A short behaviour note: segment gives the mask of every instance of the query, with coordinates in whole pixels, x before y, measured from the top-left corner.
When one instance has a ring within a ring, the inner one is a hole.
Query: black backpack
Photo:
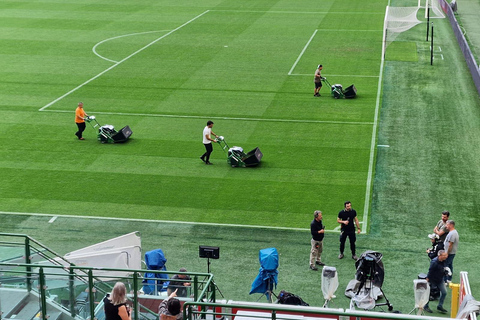
[[[288,292],[282,290],[278,296],[278,301],[276,301],[280,304],[294,305],[309,306],[309,304],[304,301],[303,300],[303,299],[298,296]]]

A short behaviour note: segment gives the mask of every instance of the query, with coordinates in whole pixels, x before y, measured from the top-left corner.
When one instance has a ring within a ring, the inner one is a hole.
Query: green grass
[[[228,299],[255,301],[259,297],[247,295],[258,270],[258,249],[275,246],[280,252],[279,288],[296,293],[312,305],[322,305],[319,273],[308,271],[309,233],[307,229],[315,209],[323,210],[325,224],[330,231],[337,227],[336,216],[345,200],[351,200],[362,221],[380,67],[382,27],[386,1],[310,1],[264,0],[235,2],[215,0],[189,1],[64,1],[60,3],[45,0],[38,2],[2,1],[0,8],[0,151],[0,211],[9,212],[44,213],[48,216],[2,215],[1,231],[27,233],[62,254],[130,231],[141,230],[143,252],[160,247],[167,253],[169,271],[185,266],[190,271],[206,271],[206,261],[197,258],[197,245],[220,245],[222,258],[211,265],[217,283]],[[449,209],[457,222],[462,244],[454,263],[455,271],[468,270],[474,295],[480,287],[480,275],[475,265],[476,239],[478,232],[478,180],[479,100],[446,18],[435,21],[436,45],[441,46],[444,60],[437,54],[432,67],[422,24],[403,34],[388,47],[384,71],[378,143],[376,161],[368,234],[358,236],[358,253],[371,249],[383,252],[386,275],[384,290],[396,309],[406,313],[413,308],[412,280],[429,267],[424,251],[430,243],[426,237],[440,217],[441,210]],[[224,153],[216,145],[213,155],[214,166],[204,166],[197,157],[202,154],[201,131],[209,118],[215,121],[214,131],[226,137],[228,143],[249,150],[257,146],[265,153],[259,168],[229,168]],[[87,113],[95,114],[102,124],[131,125],[133,137],[127,144],[102,145],[95,140],[95,132],[88,126],[83,143],[74,139],[73,111],[78,101],[84,101]],[[334,306],[345,308],[349,305],[342,291],[355,272],[352,259],[338,260],[338,233],[326,234],[324,261],[339,270],[340,284]],[[329,81],[358,87],[357,100],[334,100],[324,86],[321,98],[313,99],[313,71],[320,62]],[[41,108],[113,65],[90,51],[98,42],[118,36],[151,31],[159,31],[109,40],[96,47],[99,54],[117,62],[207,10],[211,10],[40,112]],[[279,229],[168,223],[163,220],[292,228]],[[146,219],[137,221],[62,218],[61,214]],[[316,29],[316,34],[289,77],[288,72]],[[53,223],[48,223],[52,215],[61,216]]]
[[[192,221],[228,223],[231,207],[242,224],[304,227],[313,209],[322,208],[330,229],[335,226],[336,214],[348,198],[359,209],[364,207],[371,147],[371,141],[380,61],[383,0],[372,4],[371,13],[358,14],[359,4],[337,6],[334,1],[313,5],[300,1],[294,10],[290,1],[249,2],[241,4],[226,2],[203,2],[199,6],[184,7],[165,3],[159,7],[148,0],[133,8],[128,1],[119,6],[115,3],[81,5],[75,1],[58,7],[46,0],[46,7],[6,2],[8,15],[16,21],[2,32],[2,74],[6,88],[1,106],[3,129],[11,133],[22,131],[22,143],[6,137],[1,146],[7,156],[2,159],[2,170],[7,182],[3,184],[0,202],[6,211],[67,214],[73,205],[80,214],[130,217],[133,208],[136,218],[172,220],[186,220],[179,212],[187,213]],[[215,166],[206,168],[198,158],[202,153],[201,132],[208,118],[216,121],[215,132],[225,136],[229,145],[240,145],[248,151],[258,146],[264,154],[261,167],[253,169],[231,169],[226,162],[226,156],[217,146],[213,156]],[[128,124],[133,130],[132,140],[125,145],[105,146],[95,141],[95,132],[87,127],[86,142],[74,140],[73,111],[78,101],[84,101],[87,113],[96,115],[102,124],[108,123],[120,128]],[[328,88],[323,89],[324,96],[318,100],[312,97],[312,75],[318,62],[325,64],[325,75],[333,74],[331,81],[357,85],[361,99],[337,101],[329,97]],[[363,37],[338,42],[337,28],[346,33],[353,28],[361,30]],[[287,74],[315,30],[319,30],[292,71],[295,75]],[[371,21],[366,27],[361,18],[367,14]],[[93,46],[100,56],[118,63],[99,58],[92,51]],[[348,24],[343,18],[343,13],[350,17]]]

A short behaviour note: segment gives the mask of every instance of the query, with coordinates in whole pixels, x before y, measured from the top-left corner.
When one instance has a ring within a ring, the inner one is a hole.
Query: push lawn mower
[[[102,143],[116,143],[123,142],[127,141],[132,134],[132,132],[129,126],[126,126],[119,131],[115,130],[114,126],[108,125],[101,126],[97,120],[95,116],[89,116],[85,118],[86,122],[90,123],[90,124],[94,130],[98,130],[98,136],[97,134],[98,140]]]
[[[235,146],[231,148],[228,145],[223,136],[218,136],[217,141],[221,147],[227,154],[227,163],[233,167],[242,167],[257,166],[260,162],[261,158],[264,156],[258,147],[254,149],[247,153],[244,153],[243,148]]]
[[[350,87],[347,87],[344,91],[341,84],[337,84],[331,85],[326,78],[327,77],[322,77],[322,81],[326,83],[331,89],[331,96],[337,99],[344,98],[348,99],[355,98],[357,90],[353,83]]]

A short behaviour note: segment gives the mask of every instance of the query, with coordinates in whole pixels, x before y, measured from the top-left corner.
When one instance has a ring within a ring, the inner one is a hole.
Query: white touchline
[[[95,76],[76,87],[43,107],[38,110],[42,111],[49,107],[55,103],[61,100],[72,93],[81,88],[92,81],[96,79],[117,66],[122,63],[149,47],[157,42],[173,33],[180,29],[199,18],[209,12],[211,10],[207,10],[200,14],[178,27],[174,29],[162,36],[151,42],[113,65],[101,72]]]
[[[308,40],[307,44],[306,44],[296,60],[288,73],[288,75],[291,75],[297,64],[301,58],[308,47],[311,41],[312,41],[316,34],[318,30],[317,28],[313,33],[309,40]]]
[[[362,229],[362,233],[366,233],[368,223],[367,222],[369,210],[369,204],[371,188],[372,184],[373,168],[375,151],[376,139],[376,134],[378,121],[378,117],[380,106],[380,100],[382,84],[383,73],[384,61],[383,55],[382,54],[380,68],[378,80],[377,91],[376,103],[374,117],[372,133],[368,171],[366,186],[365,201],[364,208]]]
[[[110,62],[117,63],[118,63],[118,61],[110,59],[107,58],[103,56],[96,52],[96,48],[100,45],[108,41],[125,37],[146,34],[163,32],[170,31],[168,30],[159,30],[155,31],[151,31],[135,33],[127,34],[109,38],[101,41],[96,44],[95,45],[92,49],[93,53],[102,59],[103,59]]]
[[[311,230],[308,228],[300,228],[278,227],[266,226],[250,225],[232,224],[214,223],[198,222],[178,221],[162,220],[140,219],[128,218],[108,217],[90,216],[68,215],[55,215],[49,222],[54,218],[63,218],[86,219],[111,220],[119,221],[142,222],[169,223],[172,224],[200,225],[215,226],[233,227],[252,228],[283,230],[307,231]],[[6,212],[0,211],[0,214],[11,215],[40,216],[38,217],[51,217],[51,214],[36,213],[16,212]]]

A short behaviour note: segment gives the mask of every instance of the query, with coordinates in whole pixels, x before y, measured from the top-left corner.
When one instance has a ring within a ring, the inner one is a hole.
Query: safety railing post
[[[193,286],[194,294],[194,301],[198,301],[198,276],[194,276]]]
[[[40,267],[39,272],[39,289],[38,287],[41,305],[41,316],[42,320],[47,320],[48,318],[47,312],[46,295],[46,282],[43,267]]]
[[[69,272],[69,292],[70,308],[70,312],[72,317],[75,317],[75,289],[74,285],[75,277],[75,271],[73,265],[70,265]]]
[[[214,302],[216,301],[216,286],[214,281],[211,281],[210,285],[211,287],[211,293],[212,291],[211,297],[211,301]]]
[[[133,275],[133,289],[134,293],[133,300],[133,307],[134,319],[137,320],[138,320],[138,276],[137,272],[134,272]]]
[[[88,277],[89,289],[88,287],[89,293],[88,291],[89,297],[90,317],[91,320],[95,319],[95,291],[93,277],[93,271],[90,269],[88,272]]]
[[[30,292],[32,289],[32,279],[31,281],[32,273],[32,267],[30,266],[31,262],[31,256],[30,243],[30,239],[27,237],[25,237],[25,263],[29,265],[26,268],[27,273],[26,276],[26,284],[28,292]]]

